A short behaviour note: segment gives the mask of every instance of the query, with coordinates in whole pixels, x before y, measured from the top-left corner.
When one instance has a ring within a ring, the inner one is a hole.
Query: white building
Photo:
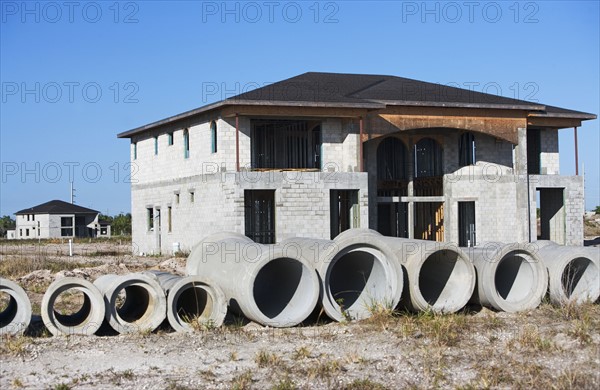
[[[175,246],[187,251],[202,238],[217,231],[235,231],[266,244],[296,236],[330,238],[351,227],[372,228],[386,235],[459,243],[463,246],[485,241],[524,242],[538,238],[551,239],[562,244],[582,245],[583,239],[583,178],[559,175],[558,129],[580,127],[583,120],[596,119],[596,115],[392,76],[321,73],[308,73],[121,133],[117,137],[131,139],[133,241],[137,251],[146,253],[170,251]],[[535,215],[538,207],[541,215],[539,231]]]
[[[16,212],[16,239],[58,238],[63,237],[95,237],[100,236],[100,232],[101,226],[99,220],[99,212],[91,209],[59,200],[54,200]],[[110,236],[110,227],[107,231],[105,226],[108,236]]]

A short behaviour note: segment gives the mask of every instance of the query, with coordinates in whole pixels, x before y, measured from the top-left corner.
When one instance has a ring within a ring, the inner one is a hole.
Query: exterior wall
[[[477,244],[488,241],[513,242],[522,242],[527,241],[528,228],[527,221],[527,214],[522,212],[516,203],[517,195],[522,177],[513,174],[511,169],[497,165],[493,168],[488,164],[481,163],[474,166],[465,167],[451,175],[446,175],[444,179],[445,219],[445,239],[449,242],[458,242],[458,201],[475,201],[475,214],[476,236]]]
[[[532,221],[531,228],[534,235],[537,230],[536,217],[536,208],[539,207],[536,200],[536,192],[538,189],[559,188],[564,189],[564,243],[559,244],[582,246],[584,241],[583,232],[584,228],[583,223],[583,217],[585,212],[584,189],[584,181],[582,176],[533,175],[530,175],[531,213],[530,220]],[[535,240],[534,236],[531,240]]]
[[[540,160],[541,174],[554,175],[559,175],[559,145],[558,130],[546,128],[540,131]]]
[[[516,203],[518,178],[514,177],[513,162],[513,144],[481,133],[475,133],[476,151],[476,164],[459,168],[459,145],[460,131],[448,129],[432,130],[428,133],[426,129],[418,136],[404,136],[398,133],[394,135],[403,141],[409,154],[408,161],[408,172],[411,177],[413,169],[414,151],[412,146],[422,137],[431,136],[443,145],[444,199],[445,204],[444,219],[444,237],[446,242],[458,242],[458,201],[475,201],[476,213],[477,240],[512,241],[510,242],[527,240],[527,224],[515,228],[517,211]],[[377,147],[386,138],[381,137],[365,143],[366,167],[369,173],[369,181],[370,227],[377,230]],[[524,220],[521,216],[518,220]]]
[[[61,218],[63,217],[74,218],[74,214],[36,214],[34,220],[31,220],[31,213],[30,216],[30,221],[27,221],[27,215],[16,215],[16,227],[15,231],[17,239],[35,239],[39,238],[43,239],[52,238],[58,238],[62,237],[61,232]],[[98,221],[98,215],[89,215],[85,215],[85,224],[91,226]],[[26,235],[26,229],[29,229],[29,236]]]
[[[221,119],[217,119],[217,153],[211,153],[211,145],[210,122],[206,122],[188,127],[189,137],[189,158],[184,158],[184,127],[173,131],[173,145],[168,146],[168,136],[167,132],[147,134],[133,139],[131,146],[132,175],[131,179],[135,183],[146,183],[167,178],[177,179],[204,173],[213,173],[221,171],[235,171],[235,125]],[[240,131],[240,144],[247,142],[249,149],[249,136]],[[158,154],[155,154],[154,141],[154,136],[158,136]],[[133,143],[137,143],[137,158],[134,159],[134,147]],[[249,158],[241,161],[242,165],[249,162]]]
[[[36,233],[37,226],[37,222],[34,215],[30,214],[25,215],[16,215],[16,230],[17,238],[22,239],[26,239],[37,238],[37,231]],[[34,218],[33,222],[31,219],[32,215]],[[27,220],[28,215],[30,220]],[[28,230],[29,234],[26,234]]]
[[[231,231],[244,234],[244,190],[257,189],[275,189],[275,201],[276,237],[277,243],[289,237],[301,236],[315,238],[330,238],[330,189],[354,189],[359,191],[360,227],[368,227],[368,197],[366,173],[287,172],[269,172],[249,172],[202,175],[179,179],[132,186],[132,211],[134,252],[142,253],[172,252],[173,243],[179,243],[180,249],[184,251],[190,250],[199,240],[210,234],[222,231]],[[147,208],[160,209],[160,250],[157,244],[159,236],[155,221],[155,228],[149,232],[147,222]],[[168,207],[171,207],[172,232],[168,232]],[[194,191],[194,202],[191,201],[190,191]],[[179,204],[175,199],[179,192]]]

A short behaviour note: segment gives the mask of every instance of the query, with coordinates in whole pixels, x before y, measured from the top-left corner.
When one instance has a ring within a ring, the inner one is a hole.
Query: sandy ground
[[[475,307],[453,315],[437,316],[429,314],[382,314],[358,323],[308,323],[304,326],[286,329],[267,328],[234,320],[224,327],[185,334],[174,333],[166,328],[150,334],[142,333],[128,336],[50,337],[42,329],[37,336],[4,337],[0,342],[0,388],[63,389],[119,388],[130,389],[247,389],[252,388],[300,389],[464,388],[600,388],[600,308],[598,304],[557,308],[546,303],[531,312],[515,314],[499,313]],[[91,280],[105,273],[127,273],[151,268],[182,272],[185,258],[136,257],[129,255],[127,243],[79,244],[73,257],[65,255],[65,244],[18,246],[0,245],[0,270],[16,272],[8,278],[15,280],[27,290],[37,315],[44,288],[53,280],[64,275],[75,275]],[[25,265],[21,268],[10,266],[11,262]]]

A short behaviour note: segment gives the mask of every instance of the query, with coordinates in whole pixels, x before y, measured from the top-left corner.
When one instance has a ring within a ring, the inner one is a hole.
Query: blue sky
[[[0,47],[2,91],[0,129],[2,171],[0,214],[4,215],[53,199],[69,199],[69,172],[73,172],[77,203],[111,214],[130,211],[130,197],[126,166],[129,160],[129,141],[115,138],[119,132],[216,101],[256,85],[262,85],[309,71],[386,74],[461,86],[539,102],[598,114],[600,110],[599,94],[599,27],[600,9],[597,1],[482,2],[380,2],[368,1],[314,2],[193,2],[155,1],[125,2],[41,2],[1,1]],[[586,209],[600,204],[599,164],[599,120],[585,122],[579,131],[580,169],[586,165]],[[566,128],[560,132],[561,174],[574,174],[573,131]],[[214,94],[206,91],[217,86]]]

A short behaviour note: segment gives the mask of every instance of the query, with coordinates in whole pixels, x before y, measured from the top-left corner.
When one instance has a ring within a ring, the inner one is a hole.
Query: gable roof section
[[[99,211],[73,204],[59,200],[53,200],[48,202],[29,208],[16,212],[15,215],[28,214],[99,214]]]
[[[118,138],[128,138],[136,134],[221,107],[237,105],[266,106],[360,108],[369,110],[386,108],[387,105],[500,109],[528,111],[535,116],[582,119],[580,120],[595,119],[597,115],[515,99],[444,85],[394,76],[309,72],[240,94],[224,100],[189,111],[118,134]]]

